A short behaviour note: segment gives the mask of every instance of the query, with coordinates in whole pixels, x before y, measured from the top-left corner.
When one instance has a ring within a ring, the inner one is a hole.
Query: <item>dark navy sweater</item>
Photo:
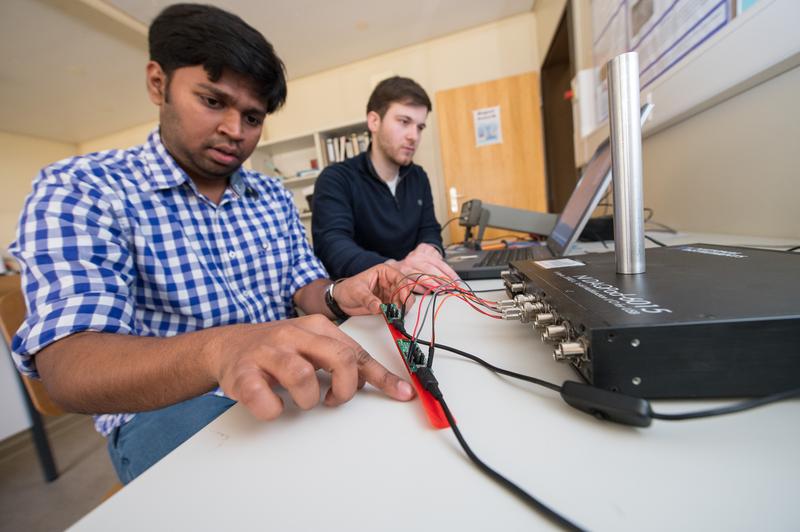
[[[419,165],[411,164],[401,168],[395,197],[389,187],[377,174],[366,152],[326,168],[316,181],[313,195],[312,228],[314,250],[333,279],[352,276],[372,266],[390,259],[401,260],[420,243],[428,243],[442,250],[441,228],[435,217],[430,185],[427,175]]]

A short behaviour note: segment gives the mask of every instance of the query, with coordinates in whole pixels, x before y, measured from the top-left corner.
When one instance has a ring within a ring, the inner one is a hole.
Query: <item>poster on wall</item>
[[[684,58],[730,22],[732,17],[729,0],[621,0],[617,2],[606,0],[592,0],[591,6],[593,30],[593,59],[596,71],[595,104],[597,124],[604,122],[608,119],[608,95],[606,75],[606,64],[614,56],[627,51],[635,51],[639,53],[640,85],[643,90],[661,77]]]
[[[729,2],[725,0],[630,0],[628,3],[629,35],[630,50],[639,52],[640,80],[642,89],[649,86],[687,55],[716,33],[729,22],[731,17]]]
[[[611,2],[606,0],[592,2],[593,46],[593,62],[596,72],[595,103],[596,123],[601,123],[608,119],[608,100],[607,75],[605,66],[612,57],[628,51],[627,30],[627,16],[626,1]]]
[[[499,105],[494,107],[479,109],[473,111],[473,118],[476,141],[476,147],[480,147],[490,145],[502,143],[502,132]]]

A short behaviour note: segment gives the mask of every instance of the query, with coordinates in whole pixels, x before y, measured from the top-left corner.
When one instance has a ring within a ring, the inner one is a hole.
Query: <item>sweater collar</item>
[[[371,160],[370,154],[372,147],[372,142],[370,142],[368,149],[362,154],[366,171],[371,177],[385,184],[386,183],[378,174]],[[413,161],[407,165],[400,167],[398,173],[398,183],[402,181],[409,172],[414,164]]]

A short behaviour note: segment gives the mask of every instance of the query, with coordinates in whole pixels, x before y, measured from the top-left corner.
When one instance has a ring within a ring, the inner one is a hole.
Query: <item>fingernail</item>
[[[409,398],[413,397],[414,393],[412,386],[408,383],[404,381],[400,381],[397,387],[398,391],[401,396]]]

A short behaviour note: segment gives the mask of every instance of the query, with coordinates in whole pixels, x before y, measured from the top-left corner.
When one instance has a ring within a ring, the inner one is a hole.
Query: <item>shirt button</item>
[[[235,259],[237,255],[238,254],[234,251],[231,251],[229,252],[229,256],[231,259]]]
[[[265,251],[269,251],[271,246],[269,242],[267,242],[263,244],[263,250]]]

